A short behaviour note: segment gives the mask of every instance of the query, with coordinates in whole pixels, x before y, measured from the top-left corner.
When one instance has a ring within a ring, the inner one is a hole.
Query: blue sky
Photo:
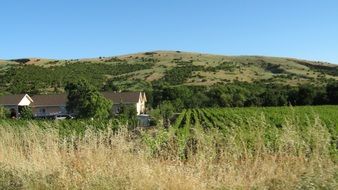
[[[6,59],[28,57],[58,58],[63,59],[119,55],[124,54],[155,50],[176,50],[231,55],[259,55],[292,57],[333,62],[338,64],[338,0],[202,0],[122,0],[118,1],[98,0],[0,0],[0,59]]]

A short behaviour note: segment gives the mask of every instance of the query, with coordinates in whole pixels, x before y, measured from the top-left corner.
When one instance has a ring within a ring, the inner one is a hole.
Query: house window
[[[45,114],[46,113],[46,109],[44,108],[40,108],[39,111],[40,113]]]

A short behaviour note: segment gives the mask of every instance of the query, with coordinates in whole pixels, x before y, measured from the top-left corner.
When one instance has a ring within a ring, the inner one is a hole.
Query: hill
[[[62,90],[65,82],[80,78],[86,78],[96,86],[101,87],[113,80],[114,85],[122,86],[123,89],[136,90],[142,89],[149,84],[159,82],[164,82],[170,85],[208,86],[219,83],[232,83],[236,81],[253,83],[258,82],[276,84],[287,84],[293,86],[309,83],[316,85],[324,84],[331,80],[338,80],[338,66],[336,65],[323,62],[302,60],[290,58],[269,57],[259,56],[227,56],[185,52],[175,51],[156,51],[112,57],[104,57],[84,59],[62,60],[53,60],[37,58],[29,58],[10,60],[0,60],[0,75],[1,79],[0,90],[4,93],[8,92],[13,93],[23,91],[33,86],[41,91],[46,92],[58,90]],[[21,88],[16,90],[10,89],[13,85]]]

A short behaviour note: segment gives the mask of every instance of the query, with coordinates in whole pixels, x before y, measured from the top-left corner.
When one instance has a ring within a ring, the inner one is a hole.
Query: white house
[[[147,101],[146,96],[144,92],[103,92],[102,95],[107,99],[112,101],[113,103],[113,107],[112,109],[114,114],[119,113],[119,112],[122,106],[125,105],[134,106],[138,115],[143,114],[146,112],[146,103]]]
[[[20,111],[21,113],[22,108],[30,106],[34,101],[32,99],[28,94],[18,94],[16,95],[9,95],[1,96],[0,99],[0,105],[10,110],[10,114],[12,118],[15,118],[20,116]]]
[[[9,95],[0,97],[0,106],[3,106],[9,109],[12,117],[17,117],[22,107],[28,106],[32,108],[34,116],[39,117],[52,116],[63,115],[68,113],[66,109],[67,98],[67,94],[38,95],[30,96],[26,94],[19,95]],[[114,114],[118,114],[122,106],[126,105],[135,107],[137,115],[144,114],[146,111],[146,103],[147,101],[145,93],[141,92],[102,92],[102,95],[113,103],[112,111]]]

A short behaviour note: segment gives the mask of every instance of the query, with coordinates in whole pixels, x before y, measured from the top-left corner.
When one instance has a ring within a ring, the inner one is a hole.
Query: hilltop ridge
[[[86,77],[99,85],[104,84],[112,80],[119,85],[123,85],[129,89],[140,89],[140,86],[159,81],[162,81],[172,85],[208,86],[218,83],[231,83],[236,81],[249,83],[256,82],[286,84],[295,86],[300,84],[309,83],[316,85],[324,84],[329,80],[338,80],[338,66],[330,63],[289,58],[258,56],[230,56],[174,51],[154,51],[140,53],[109,57],[88,58],[84,59],[58,60],[38,58],[27,58],[8,60],[0,60],[0,71],[4,77],[10,68],[16,68],[16,72],[24,72],[19,75],[32,75],[38,70],[43,73],[51,72],[48,76],[50,82],[44,82],[45,78],[36,79],[42,81],[44,87],[49,86],[53,88],[54,83],[62,83],[58,85],[61,90],[65,80],[72,80],[80,75]],[[5,78],[9,81],[14,80],[14,76]],[[11,83],[2,84],[4,89]],[[23,80],[30,80],[30,77]],[[55,76],[55,72],[60,74]]]

